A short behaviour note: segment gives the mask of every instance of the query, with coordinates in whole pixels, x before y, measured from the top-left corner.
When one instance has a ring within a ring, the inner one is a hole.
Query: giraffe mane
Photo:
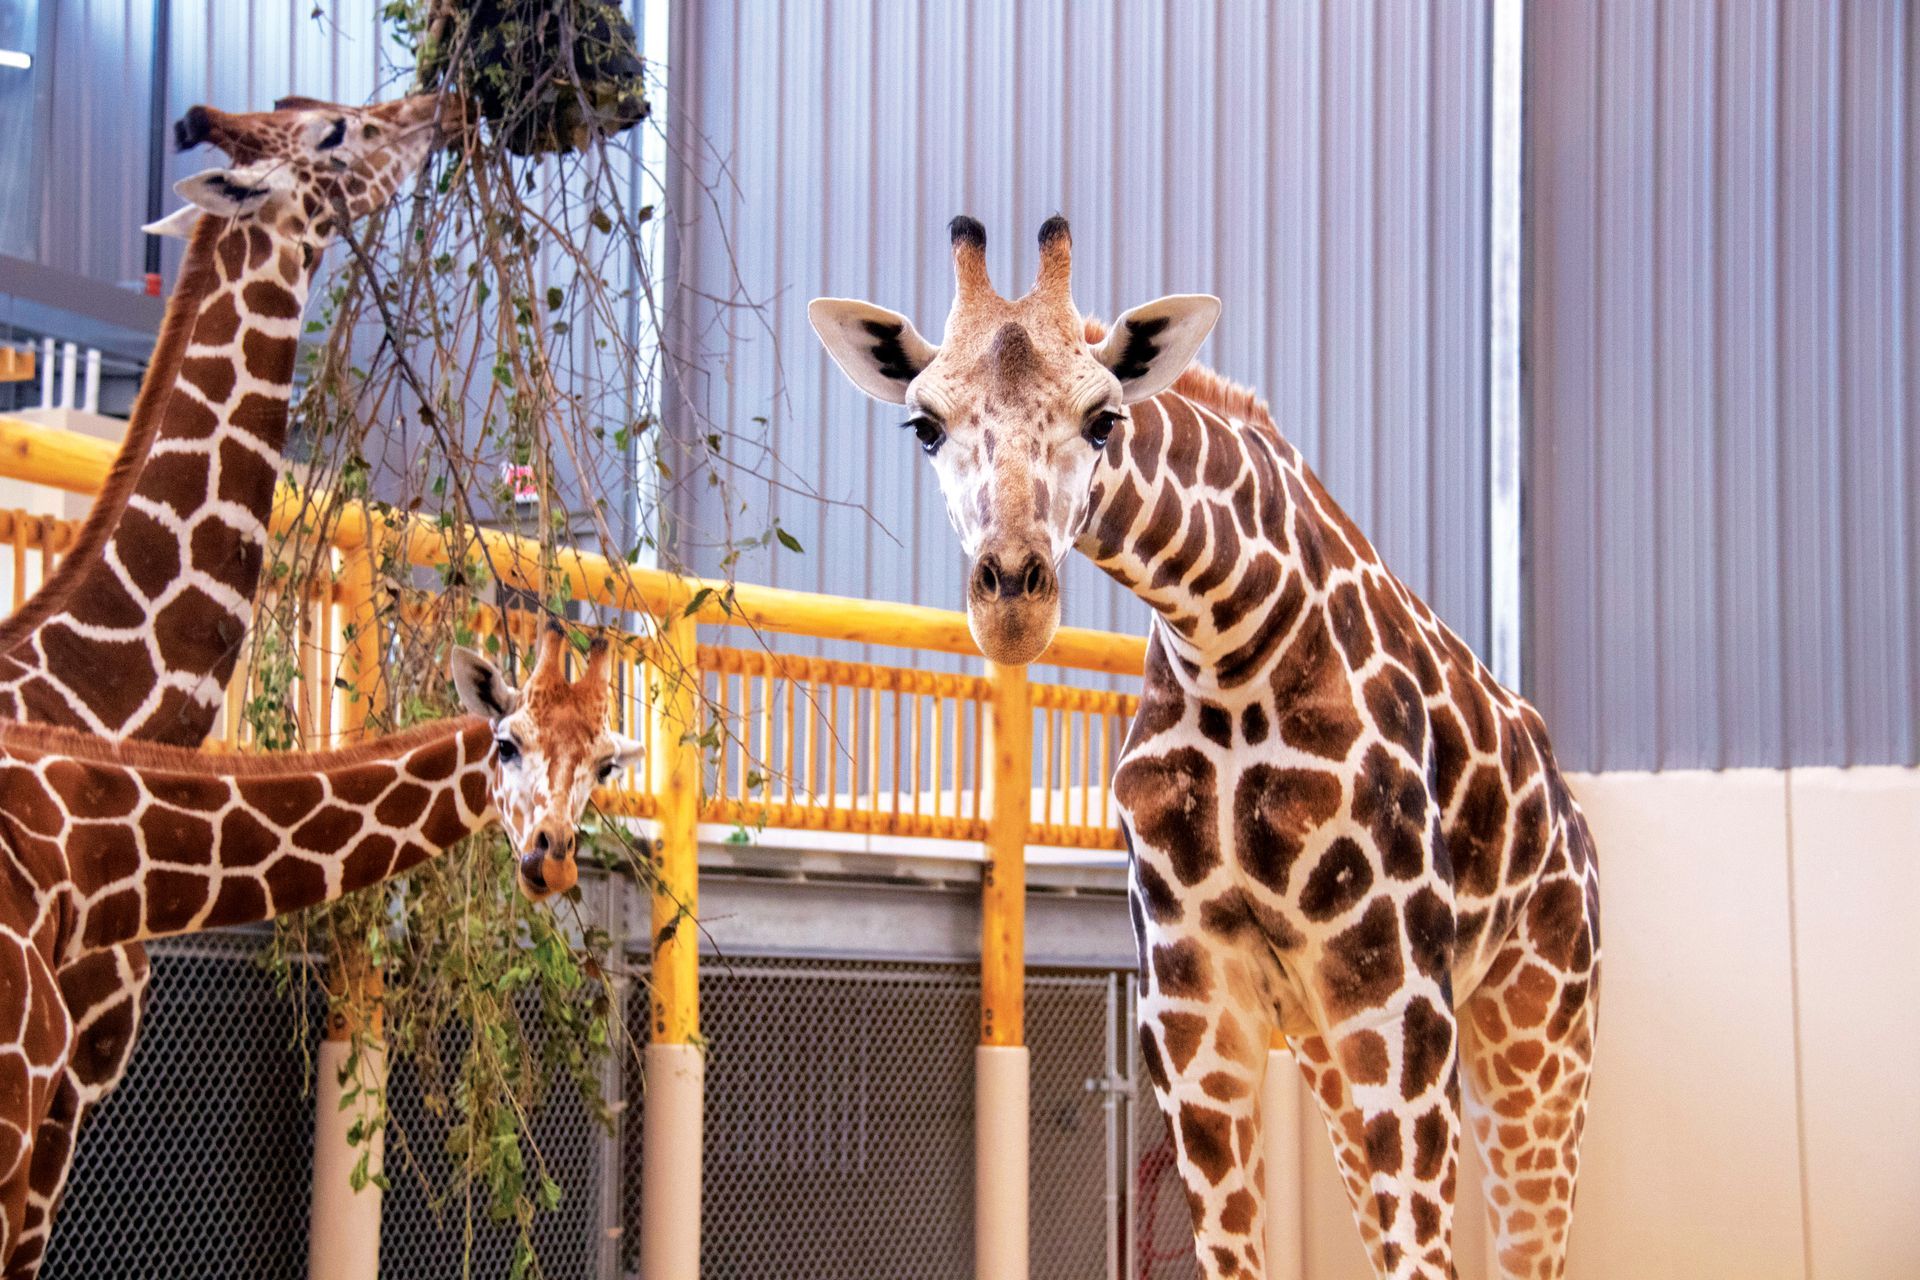
[[[238,777],[259,778],[292,777],[326,773],[372,761],[389,761],[428,742],[460,736],[488,725],[482,717],[465,715],[431,722],[357,744],[328,751],[272,752],[217,752],[138,740],[112,740],[67,727],[0,719],[0,749],[19,748],[32,753],[65,757],[87,762],[201,777]]]
[[[1278,429],[1267,401],[1251,388],[1229,379],[1208,366],[1194,362],[1180,374],[1170,388],[1172,392],[1225,416]],[[1108,326],[1099,318],[1087,317],[1084,321],[1086,342],[1097,344],[1107,336]]]
[[[101,555],[102,548],[116,529],[143,470],[153,441],[164,419],[179,369],[207,292],[218,283],[214,246],[224,227],[222,220],[203,216],[197,221],[149,363],[119,452],[83,524],[61,562],[23,604],[0,623],[0,653],[9,653],[26,641],[48,618],[65,607],[75,586]]]

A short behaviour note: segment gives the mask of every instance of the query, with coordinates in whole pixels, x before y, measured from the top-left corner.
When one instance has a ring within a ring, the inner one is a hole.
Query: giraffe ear
[[[281,165],[251,165],[246,167],[208,169],[182,179],[175,184],[174,191],[199,210],[229,219],[254,214],[274,193],[289,188],[290,179]]]
[[[1164,391],[1184,372],[1217,320],[1221,307],[1219,299],[1210,295],[1173,295],[1132,309],[1121,315],[1095,355],[1120,380],[1123,404],[1133,404]]]
[[[820,298],[809,303],[808,318],[829,354],[858,388],[883,403],[903,403],[908,385],[935,358],[938,349],[924,340],[905,316],[865,302],[850,299]]]
[[[460,703],[469,713],[497,723],[513,713],[521,705],[521,691],[509,683],[492,662],[474,650],[463,647],[454,647],[451,658],[451,674]]]
[[[176,237],[182,239],[190,238],[194,227],[202,213],[200,207],[190,204],[161,219],[144,225],[141,232],[148,235]]]

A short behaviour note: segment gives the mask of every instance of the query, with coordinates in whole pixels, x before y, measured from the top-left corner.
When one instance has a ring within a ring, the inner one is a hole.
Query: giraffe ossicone
[[[1070,296],[1071,237],[1063,218],[1042,226],[1037,282],[1018,300],[1000,298],[986,274],[984,228],[964,217],[950,227],[957,291],[940,345],[929,344],[903,315],[861,301],[819,299],[809,315],[828,351],[862,391],[896,405],[931,462],[969,565],[967,608],[975,636],[989,659],[1017,664],[1041,655],[1059,617],[1058,563],[1075,548],[1153,608],[1143,699],[1114,773],[1113,792],[1129,847],[1130,903],[1143,981],[1139,1028],[1143,1063],[1167,1118],[1193,1220],[1197,1258],[1206,1277],[1261,1277],[1265,1183],[1258,1107],[1272,1034],[1287,1036],[1319,1106],[1374,1270],[1394,1280],[1453,1276],[1452,1227],[1463,1121],[1481,1150],[1494,1255],[1503,1277],[1563,1275],[1593,1051],[1600,955],[1597,863],[1585,821],[1555,762],[1543,723],[1386,566],[1250,392],[1190,362],[1220,313],[1214,298],[1176,295],[1123,313],[1110,329],[1080,316]]]
[[[244,756],[104,739],[72,729],[0,721],[0,855],[14,873],[0,890],[0,1174],[0,1252],[10,1251],[24,1228],[36,1135],[68,1068],[77,1020],[61,996],[56,972],[132,943],[185,932],[256,922],[340,897],[409,870],[497,820],[507,832],[522,892],[539,899],[573,886],[577,831],[594,786],[640,760],[640,744],[609,729],[610,663],[604,641],[590,648],[578,679],[568,679],[566,635],[556,629],[543,634],[533,674],[517,688],[483,656],[463,650],[454,657],[454,683],[468,714],[337,751]]]

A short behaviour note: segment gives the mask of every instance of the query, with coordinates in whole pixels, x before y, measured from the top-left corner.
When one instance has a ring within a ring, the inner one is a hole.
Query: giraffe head
[[[542,633],[533,672],[523,687],[513,687],[490,661],[470,649],[456,648],[452,662],[453,681],[464,708],[490,722],[496,743],[490,794],[517,860],[517,878],[523,892],[534,901],[572,887],[579,877],[575,856],[578,825],[593,788],[640,761],[641,744],[608,729],[611,658],[604,639],[593,642],[580,678],[569,681],[566,672],[567,633],[556,624]]]
[[[862,301],[817,298],[808,316],[830,354],[857,387],[876,399],[905,406],[905,423],[936,472],[950,518],[970,562],[965,599],[971,632],[986,657],[1003,665],[1030,662],[1046,649],[1061,616],[1057,569],[1087,519],[1095,469],[1128,406],[1166,389],[1185,368],[1218,316],[1219,300],[1203,295],[1172,296],[1127,311],[1099,345],[1089,343],[1070,292],[1071,238],[1066,220],[1055,215],[1041,227],[1039,277],[1025,296],[1009,301],[997,294],[986,273],[984,228],[970,217],[954,218],[950,230],[957,289],[940,346],[925,341],[905,316]]]
[[[201,171],[174,184],[189,206],[145,228],[149,233],[186,236],[201,213],[254,222],[319,249],[338,237],[341,227],[385,205],[431,151],[460,126],[461,111],[456,98],[431,93],[364,107],[348,107],[302,97],[281,98],[273,111],[235,114],[195,105],[174,125],[175,142],[182,151],[208,142],[228,154],[231,165]]]

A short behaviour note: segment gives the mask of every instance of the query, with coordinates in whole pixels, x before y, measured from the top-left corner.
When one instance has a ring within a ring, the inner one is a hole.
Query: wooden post
[[[700,805],[701,757],[695,734],[698,700],[697,635],[695,620],[680,615],[663,626],[653,670],[657,686],[652,692],[649,772],[658,815],[658,837],[653,856],[651,1002],[651,1039],[645,1054],[647,1093],[643,1119],[642,1273],[649,1280],[695,1280],[699,1270],[705,1060],[699,1038],[697,899],[697,827]]]
[[[990,667],[991,692],[986,706],[991,766],[987,842],[982,901],[982,996],[981,1041],[976,1050],[976,1275],[983,1280],[1024,1280],[1028,1273],[1028,1170],[1030,1064],[1024,1041],[1024,927],[1025,847],[1031,815],[1032,759],[1031,693],[1026,667]]]
[[[1271,1037],[1261,1102],[1265,1180],[1266,1215],[1264,1244],[1268,1280],[1302,1280],[1304,1273],[1304,1224],[1301,1131],[1301,1088],[1299,1071],[1284,1036],[1276,1030]]]
[[[371,1280],[377,1278],[383,1190],[371,1178],[382,1171],[385,1133],[376,1128],[357,1144],[350,1140],[355,1125],[384,1108],[387,1068],[382,1019],[383,975],[361,948],[335,949],[328,956],[328,979],[336,1005],[316,1061],[316,1109],[309,1240],[309,1275]],[[375,591],[377,548],[369,543],[343,549],[339,599],[343,628],[353,629],[341,655],[340,675],[353,692],[345,701],[339,729],[347,742],[366,737],[380,680],[382,648]],[[365,1179],[357,1189],[352,1185],[362,1154],[367,1158]],[[313,701],[333,696],[329,688],[312,692]],[[351,1079],[341,1079],[351,1066]]]

